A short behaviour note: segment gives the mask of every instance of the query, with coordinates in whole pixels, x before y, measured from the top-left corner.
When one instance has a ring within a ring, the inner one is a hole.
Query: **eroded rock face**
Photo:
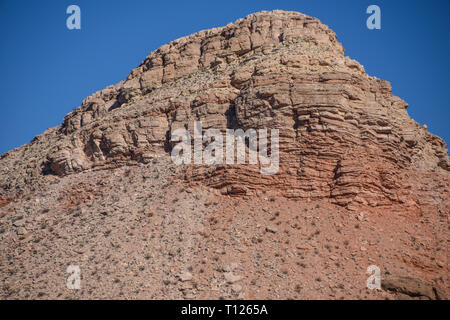
[[[201,120],[204,128],[226,129],[275,128],[280,132],[280,169],[278,175],[262,176],[255,165],[187,166],[185,180],[219,189],[224,192],[242,195],[269,188],[279,191],[285,197],[301,199],[329,199],[334,203],[351,208],[361,206],[386,206],[396,203],[418,208],[420,201],[435,204],[448,196],[450,164],[445,143],[412,120],[406,112],[407,103],[392,94],[390,83],[367,75],[360,64],[344,55],[344,50],[331,30],[318,20],[296,12],[273,11],[253,14],[224,27],[203,31],[174,41],[153,52],[122,82],[95,93],[84,100],[80,107],[65,117],[62,126],[39,137],[29,145],[2,156],[0,167],[5,172],[9,163],[32,156],[34,162],[23,164],[0,179],[5,199],[14,196],[28,178],[40,181],[42,174],[68,175],[95,168],[106,168],[138,162],[148,163],[154,155],[171,152],[170,133],[177,128],[192,128],[195,120]],[[426,187],[416,185],[424,176],[433,176]]]
[[[88,96],[77,109],[65,117],[61,126],[49,129],[30,143],[0,156],[0,296],[5,299],[100,299],[237,299],[449,299],[446,249],[449,233],[450,184],[449,159],[444,142],[408,117],[405,102],[392,94],[389,83],[367,75],[361,65],[347,57],[333,32],[316,19],[294,12],[274,11],[256,13],[225,27],[204,31],[175,41],[154,52],[122,82]],[[273,175],[261,175],[260,165],[175,165],[170,157],[172,131],[186,127],[192,134],[195,120],[201,120],[203,129],[279,129],[279,172]],[[67,267],[74,264],[82,267],[82,291],[66,289]],[[367,290],[367,266],[380,267],[381,290]]]

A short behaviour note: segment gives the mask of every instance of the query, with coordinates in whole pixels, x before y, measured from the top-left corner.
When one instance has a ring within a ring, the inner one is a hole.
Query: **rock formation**
[[[404,241],[421,241],[409,228],[421,233],[424,243],[428,241],[424,233],[433,230],[430,240],[444,251],[431,253],[434,246],[427,242],[420,254],[396,259],[419,270],[417,274],[427,273],[428,288],[445,285],[448,267],[446,258],[448,233],[447,227],[450,201],[450,162],[445,143],[412,120],[407,113],[407,103],[392,94],[389,82],[367,75],[362,65],[346,56],[333,31],[316,19],[296,12],[266,11],[250,15],[224,27],[203,31],[174,41],[153,52],[122,82],[95,93],[85,99],[79,107],[65,117],[60,127],[49,129],[29,144],[3,154],[0,159],[0,214],[4,228],[2,242],[15,248],[30,245],[21,244],[27,229],[12,237],[16,215],[22,216],[38,229],[35,221],[44,207],[61,208],[59,214],[83,209],[90,200],[94,208],[104,206],[107,212],[112,204],[105,202],[114,190],[127,199],[131,191],[117,190],[119,182],[114,175],[121,170],[136,170],[135,174],[146,176],[145,169],[164,172],[170,189],[185,184],[188,198],[212,193],[222,210],[205,208],[209,219],[224,219],[232,209],[226,204],[233,203],[246,212],[240,200],[252,202],[262,210],[267,193],[293,217],[296,211],[289,206],[303,208],[312,203],[326,207],[330,216],[335,212],[358,217],[363,212],[374,215],[367,229],[391,238],[387,230],[378,230],[375,220],[382,225],[394,221],[411,224],[390,230],[406,233],[398,243],[409,248],[413,246]],[[178,128],[187,128],[192,132],[195,120],[202,121],[204,131],[209,128],[225,129],[276,128],[280,133],[280,170],[276,175],[261,176],[257,165],[187,165],[175,168],[170,162],[171,132]],[[211,226],[203,230],[206,216],[194,218],[201,233],[215,234]],[[247,297],[271,298],[270,292],[257,293],[249,281]],[[158,207],[158,198],[140,203],[136,198],[131,207]],[[343,222],[330,221],[331,226],[322,223],[322,230],[349,228],[354,226],[340,226]],[[282,287],[274,298],[285,298],[300,292],[295,289],[284,291]],[[161,194],[156,175],[151,177],[153,194]],[[341,253],[334,260],[353,257],[351,252]],[[24,296],[24,291],[11,289],[10,296]],[[344,297],[356,297],[357,293],[348,288]],[[310,297],[327,297],[328,288],[318,294]],[[128,181],[134,192],[140,192],[134,181]],[[15,255],[3,244],[3,255]],[[5,273],[9,263],[2,261],[1,271]],[[257,236],[247,229],[248,241]],[[380,249],[395,250],[387,243]],[[34,202],[45,197],[50,203]],[[278,232],[270,232],[271,237],[281,237]],[[95,297],[95,293],[85,293],[81,296]],[[166,297],[178,297],[169,290]],[[207,293],[202,297],[217,297]],[[445,292],[439,297],[448,297]]]

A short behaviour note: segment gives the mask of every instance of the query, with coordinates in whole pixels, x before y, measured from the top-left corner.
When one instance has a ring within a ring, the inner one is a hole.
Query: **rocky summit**
[[[443,299],[448,299],[448,256],[450,189],[450,162],[445,142],[409,117],[406,102],[392,94],[389,82],[367,75],[362,65],[348,57],[333,31],[316,19],[297,12],[263,11],[248,16],[226,26],[203,31],[176,40],[154,51],[123,81],[92,94],[63,119],[61,126],[49,129],[28,144],[0,156],[0,294],[3,299],[81,299],[100,298],[123,299]],[[174,164],[171,158],[174,129],[185,128],[194,135],[194,121],[201,121],[204,130],[279,129],[279,171],[272,175],[262,175],[258,164]],[[79,289],[68,286],[68,266],[78,266],[81,276]],[[368,284],[378,269],[382,284],[374,289]]]

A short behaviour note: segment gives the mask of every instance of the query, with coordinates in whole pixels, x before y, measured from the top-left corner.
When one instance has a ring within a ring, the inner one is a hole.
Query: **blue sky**
[[[251,13],[263,10],[281,9],[298,11],[318,18],[333,29],[346,49],[346,54],[364,65],[368,74],[390,81],[394,93],[409,103],[408,113],[420,124],[427,124],[430,131],[442,137],[446,142],[450,142],[449,110],[450,92],[449,84],[450,68],[450,31],[447,20],[450,13],[450,0],[438,1],[312,0],[242,1],[158,1],[130,0],[125,1],[99,0],[44,0],[40,1],[0,0],[0,154],[31,141],[33,137],[43,132],[48,128],[60,125],[64,116],[78,106],[86,96],[109,85],[119,82],[151,52],[162,45],[175,39],[201,30],[225,25]],[[66,7],[76,3],[81,9],[81,30],[68,30],[66,26]],[[366,26],[366,7],[376,3],[381,9],[381,30],[368,30]]]

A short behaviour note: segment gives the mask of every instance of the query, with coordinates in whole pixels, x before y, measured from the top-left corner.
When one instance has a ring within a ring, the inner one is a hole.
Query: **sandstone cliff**
[[[306,235],[316,230],[315,223],[304,231],[313,252],[327,242],[340,241],[341,233],[335,230],[349,229],[347,236],[354,235],[358,253],[335,246],[336,253],[323,256],[328,268],[340,268],[357,255],[368,261],[394,259],[412,268],[418,278],[425,275],[430,293],[417,295],[435,298],[437,287],[446,287],[448,220],[450,200],[450,161],[444,140],[431,134],[408,116],[406,102],[392,94],[389,82],[366,75],[362,65],[346,56],[334,33],[317,19],[296,12],[274,11],[253,14],[224,27],[203,31],[174,41],[153,52],[122,82],[95,93],[85,99],[79,107],[65,117],[60,127],[51,128],[28,144],[4,154],[0,158],[0,208],[2,223],[2,273],[16,266],[18,250],[32,256],[46,247],[30,240],[39,233],[53,240],[52,232],[38,231],[43,222],[63,220],[66,229],[70,220],[78,235],[65,234],[62,238],[84,246],[82,226],[77,225],[86,213],[73,217],[74,212],[130,209],[128,219],[136,215],[160,212],[162,220],[169,219],[181,230],[186,226],[192,246],[199,246],[183,262],[192,264],[200,256],[207,260],[211,258],[205,236],[224,238],[213,226],[215,219],[227,219],[234,210],[251,213],[262,211],[271,199],[291,231],[275,233],[277,242],[295,242],[291,233],[302,225],[289,219],[311,219],[310,211],[322,212],[324,216],[317,226],[320,236]],[[177,167],[170,163],[171,133],[176,128],[191,128],[196,120],[202,120],[203,129],[276,128],[280,133],[280,169],[277,175],[263,176],[256,165],[193,165]],[[260,246],[257,224],[267,224],[262,216],[256,216],[255,225],[244,231],[246,241]],[[173,239],[166,234],[169,229],[159,230],[156,223],[151,228],[157,228],[166,247],[154,240],[152,246],[161,249],[163,261]],[[418,241],[423,247],[400,257],[388,240],[398,232],[398,246],[412,249]],[[270,297],[270,290],[256,291],[248,278],[248,297]],[[336,296],[337,286],[309,293],[310,297]],[[200,214],[195,212],[195,202],[213,197],[220,210],[204,203]],[[274,298],[295,296],[301,290],[281,288]],[[170,206],[184,211],[184,218],[167,217]],[[365,278],[361,263],[350,272],[355,279]],[[354,230],[352,217],[367,223],[367,230]],[[170,204],[180,192],[186,196],[184,205]],[[377,253],[367,258],[365,251],[371,243],[377,246]],[[116,214],[107,224],[126,228]],[[166,297],[178,297],[175,293],[157,282]],[[25,290],[3,289],[13,296],[25,296]],[[308,248],[298,242],[291,249],[291,255]],[[159,266],[160,277],[154,276],[155,281],[162,281],[167,270]],[[133,175],[124,186],[121,178],[125,171]],[[343,297],[357,297],[355,291],[349,287]],[[235,287],[226,292],[241,294],[242,288]],[[15,270],[13,274],[24,282],[24,274]],[[398,276],[404,276],[404,266],[397,266]],[[5,277],[2,283],[10,289],[13,285]],[[266,247],[263,252],[272,254],[278,250]],[[216,297],[215,293],[205,292],[202,297]],[[189,192],[174,190],[182,184]],[[247,270],[265,267],[250,265]],[[102,221],[92,217],[95,226]],[[89,243],[104,243],[104,238]],[[70,254],[60,261],[72,260]],[[133,296],[129,287],[125,286],[128,295]],[[122,201],[122,205],[114,209],[114,204]],[[294,269],[302,264],[291,262]],[[82,296],[96,296],[85,291]]]

